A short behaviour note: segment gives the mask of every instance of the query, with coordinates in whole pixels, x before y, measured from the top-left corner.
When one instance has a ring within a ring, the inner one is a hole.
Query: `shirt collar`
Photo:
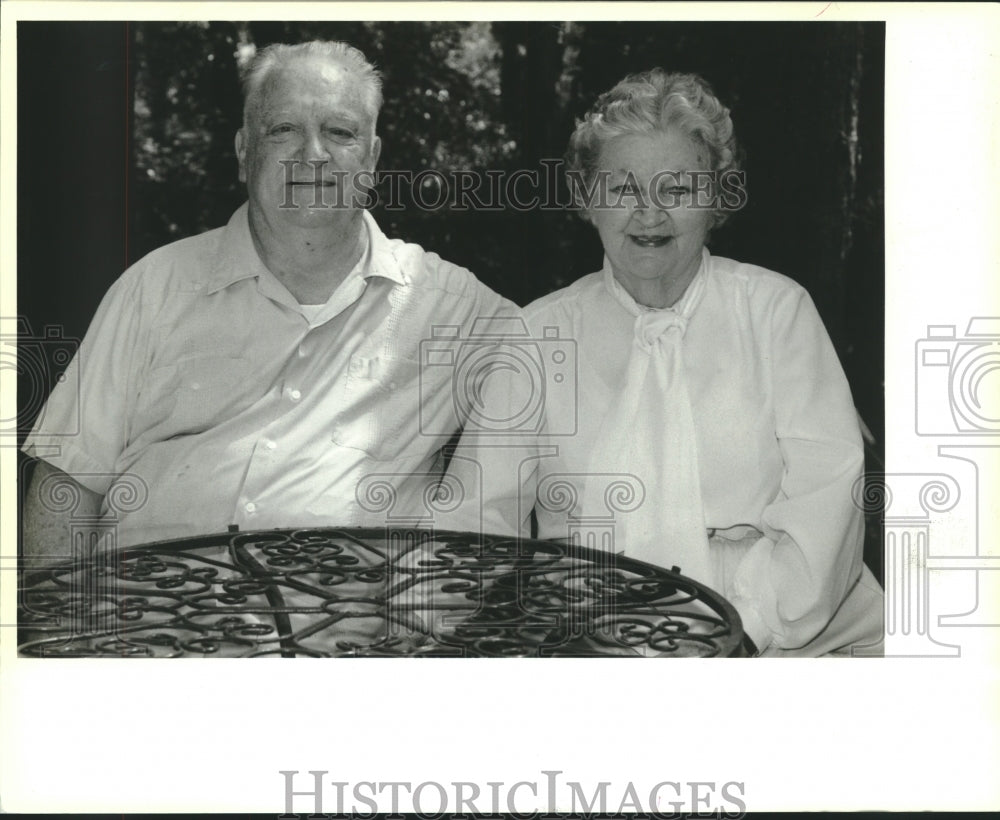
[[[218,251],[208,278],[206,293],[212,294],[242,280],[252,278],[274,278],[257,253],[249,228],[248,203],[244,203],[232,216],[224,228]],[[368,249],[362,256],[360,265],[346,278],[350,279],[357,275],[363,278],[381,277],[400,285],[410,284],[393,252],[393,244],[383,233],[370,213],[366,211],[361,215],[369,237]]]
[[[376,277],[386,278],[399,285],[406,285],[410,284],[410,278],[404,271],[394,252],[394,246],[399,244],[388,239],[369,212],[364,210],[362,217],[368,230],[369,240],[368,268],[362,275],[366,278]]]

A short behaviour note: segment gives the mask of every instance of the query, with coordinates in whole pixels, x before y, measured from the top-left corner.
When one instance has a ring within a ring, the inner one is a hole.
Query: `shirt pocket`
[[[374,459],[381,461],[402,461],[417,463],[436,451],[458,427],[451,399],[451,373],[441,373],[438,368],[422,368],[418,362],[405,358],[381,356],[369,358],[357,356],[351,360],[346,385],[348,406],[336,425],[333,438],[337,444],[363,450]]]
[[[185,358],[151,370],[139,393],[136,416],[138,434],[154,432],[156,441],[183,435],[193,435],[213,428],[235,417],[267,389],[258,382],[254,384],[252,362],[241,356],[200,355]]]

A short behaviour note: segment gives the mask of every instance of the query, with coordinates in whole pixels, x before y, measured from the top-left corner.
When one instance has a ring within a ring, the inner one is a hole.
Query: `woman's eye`
[[[623,183],[621,184],[615,185],[610,188],[610,193],[625,195],[638,195],[638,188],[636,185],[629,183]]]
[[[690,195],[691,190],[688,186],[674,185],[661,188],[659,196],[668,202],[675,202]]]

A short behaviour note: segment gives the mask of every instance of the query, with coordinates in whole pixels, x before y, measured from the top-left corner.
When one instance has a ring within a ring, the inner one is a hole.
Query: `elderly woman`
[[[804,288],[778,273],[709,254],[705,243],[742,192],[727,184],[736,168],[736,150],[730,114],[699,76],[653,71],[627,78],[599,98],[571,137],[567,158],[586,219],[596,228],[605,250],[604,268],[526,307],[525,317],[548,371],[538,439],[486,438],[469,431],[452,465],[486,531],[527,533],[529,513],[534,506],[540,538],[572,539],[681,571],[724,594],[739,612],[746,633],[760,654],[825,655],[879,643],[882,630],[882,591],[862,562],[863,516],[851,493],[864,468],[861,435],[847,381],[816,309]],[[486,390],[487,418],[513,417],[531,401],[515,381],[494,381]],[[574,347],[577,367],[575,385],[571,377]]]

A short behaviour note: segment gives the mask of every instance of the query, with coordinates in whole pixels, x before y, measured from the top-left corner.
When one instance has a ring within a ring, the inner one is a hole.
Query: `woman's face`
[[[697,272],[706,238],[713,221],[713,210],[706,201],[706,177],[700,179],[702,202],[697,203],[699,178],[690,172],[709,170],[708,158],[692,141],[675,129],[647,135],[631,134],[614,138],[604,143],[597,167],[606,180],[607,192],[603,202],[598,194],[587,211],[590,220],[596,227],[615,276],[634,297],[659,291],[669,295],[665,307],[680,297]]]

